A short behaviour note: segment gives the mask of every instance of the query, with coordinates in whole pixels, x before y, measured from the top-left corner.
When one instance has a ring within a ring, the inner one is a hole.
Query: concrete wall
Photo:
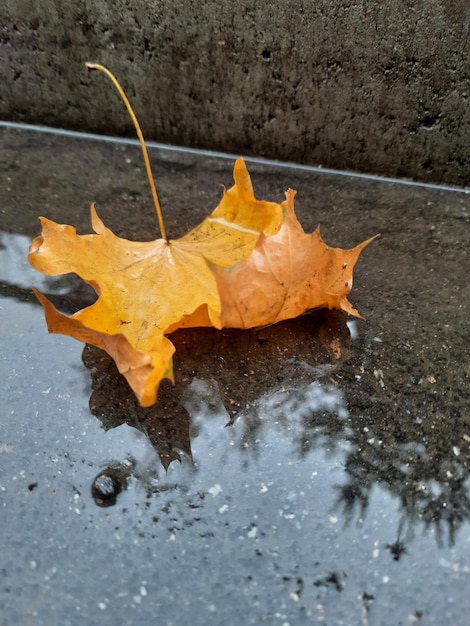
[[[446,183],[470,184],[470,0],[197,0],[2,0],[0,7],[0,119],[114,134],[133,134],[126,112],[108,80],[97,72],[87,76],[83,63],[87,60],[104,63],[117,74],[134,104],[147,138],[175,144],[263,156],[339,168]]]

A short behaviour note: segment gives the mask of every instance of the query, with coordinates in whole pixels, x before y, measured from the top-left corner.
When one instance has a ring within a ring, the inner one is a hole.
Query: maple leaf
[[[256,327],[297,316],[310,309],[320,307],[336,308],[358,315],[346,298],[352,287],[352,269],[361,251],[371,239],[350,250],[330,248],[325,245],[318,230],[311,234],[304,233],[294,213],[294,191],[290,190],[281,204],[257,200],[244,161],[240,157],[234,165],[234,186],[224,193],[218,207],[195,228],[180,239],[167,241],[158,203],[156,202],[163,238],[150,242],[137,242],[117,237],[103,224],[92,204],[91,221],[94,234],[77,235],[75,228],[40,217],[43,232],[32,241],[28,258],[34,269],[51,276],[74,272],[94,288],[98,297],[94,303],[68,317],[59,312],[45,296],[34,290],[44,308],[49,331],[68,335],[103,349],[111,356],[144,407],[156,402],[159,383],[165,378],[173,379],[172,359],[175,349],[167,335],[179,328],[205,326],[243,328]]]
[[[92,204],[90,217],[95,234],[78,235],[72,226],[59,224],[41,217],[42,233],[32,241],[28,258],[34,268],[48,276],[75,273],[92,286],[98,295],[96,302],[69,317],[60,313],[45,296],[35,291],[45,310],[49,332],[69,335],[103,349],[111,356],[144,406],[155,403],[158,383],[165,377],[173,380],[172,359],[174,348],[167,335],[178,328],[204,326],[246,328],[260,326],[296,316],[310,309],[320,307],[336,308],[358,315],[346,298],[352,287],[352,271],[358,256],[369,240],[350,250],[328,248],[321,239],[318,229],[308,236],[295,217],[293,204],[294,192],[289,190],[282,204],[260,201],[254,197],[250,178],[243,159],[238,159],[234,168],[235,185],[224,194],[219,206],[198,226],[182,238],[168,242],[163,239],[147,242],[135,242],[117,237],[103,224]]]

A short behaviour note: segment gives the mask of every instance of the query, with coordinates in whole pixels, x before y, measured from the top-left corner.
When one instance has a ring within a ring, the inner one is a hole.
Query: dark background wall
[[[470,185],[470,0],[271,0],[267,3],[254,0],[4,0],[0,5],[0,119],[111,134],[134,135],[129,119],[110,83],[100,74],[87,75],[84,68],[85,59],[105,64],[116,73],[134,104],[146,137],[168,143],[291,160],[315,165],[412,178],[422,181]]]

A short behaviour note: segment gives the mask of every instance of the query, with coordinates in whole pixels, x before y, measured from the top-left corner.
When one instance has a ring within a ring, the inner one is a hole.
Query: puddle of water
[[[42,311],[30,294],[32,284],[52,295],[65,311],[76,310],[90,296],[73,277],[46,279],[31,270],[24,258],[38,213],[88,229],[87,203],[99,198],[110,221],[142,238],[150,231],[137,174],[138,154],[133,147],[41,136],[30,132],[4,131],[0,161],[9,183],[1,190],[0,307],[4,347],[0,362],[3,407],[0,425],[0,477],[2,576],[0,617],[8,624],[146,623],[157,616],[164,624],[279,623],[391,624],[427,624],[466,624],[470,575],[470,447],[467,271],[469,197],[451,192],[302,172],[281,173],[256,167],[255,189],[296,187],[321,213],[323,235],[336,245],[351,245],[380,230],[383,238],[360,262],[351,299],[367,317],[366,323],[323,312],[252,333],[199,331],[177,332],[176,387],[164,386],[158,406],[141,410],[107,356],[64,337],[47,335]],[[154,153],[162,182],[160,194],[177,205],[170,220],[175,228],[193,224],[211,204],[207,189],[230,181],[228,166],[213,159]],[[316,225],[310,206],[299,214],[307,229]],[[89,172],[100,169],[103,177],[90,181]]]

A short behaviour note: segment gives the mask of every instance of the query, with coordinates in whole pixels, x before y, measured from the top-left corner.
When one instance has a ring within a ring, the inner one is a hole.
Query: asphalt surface
[[[156,239],[158,231],[138,148],[129,145],[0,128],[0,317],[2,326],[0,452],[0,625],[181,624],[205,625],[270,624],[385,625],[467,625],[470,608],[470,397],[468,252],[470,240],[470,195],[460,189],[443,189],[255,163],[249,165],[257,197],[279,201],[289,186],[297,190],[296,211],[307,232],[321,224],[324,239],[332,246],[351,247],[380,231],[381,236],[360,256],[350,299],[366,319],[354,320],[339,313],[315,312],[298,320],[251,332],[196,330],[174,333],[176,386],[164,385],[158,405],[142,410],[106,355],[63,336],[48,335],[41,308],[30,291],[33,285],[52,297],[62,311],[72,312],[92,301],[90,291],[75,277],[46,278],[34,272],[25,261],[29,242],[39,232],[38,215],[76,226],[80,233],[89,232],[89,204],[95,200],[102,220],[119,235],[138,240]],[[180,236],[216,206],[223,186],[232,185],[230,160],[176,151],[150,150],[169,236]]]

